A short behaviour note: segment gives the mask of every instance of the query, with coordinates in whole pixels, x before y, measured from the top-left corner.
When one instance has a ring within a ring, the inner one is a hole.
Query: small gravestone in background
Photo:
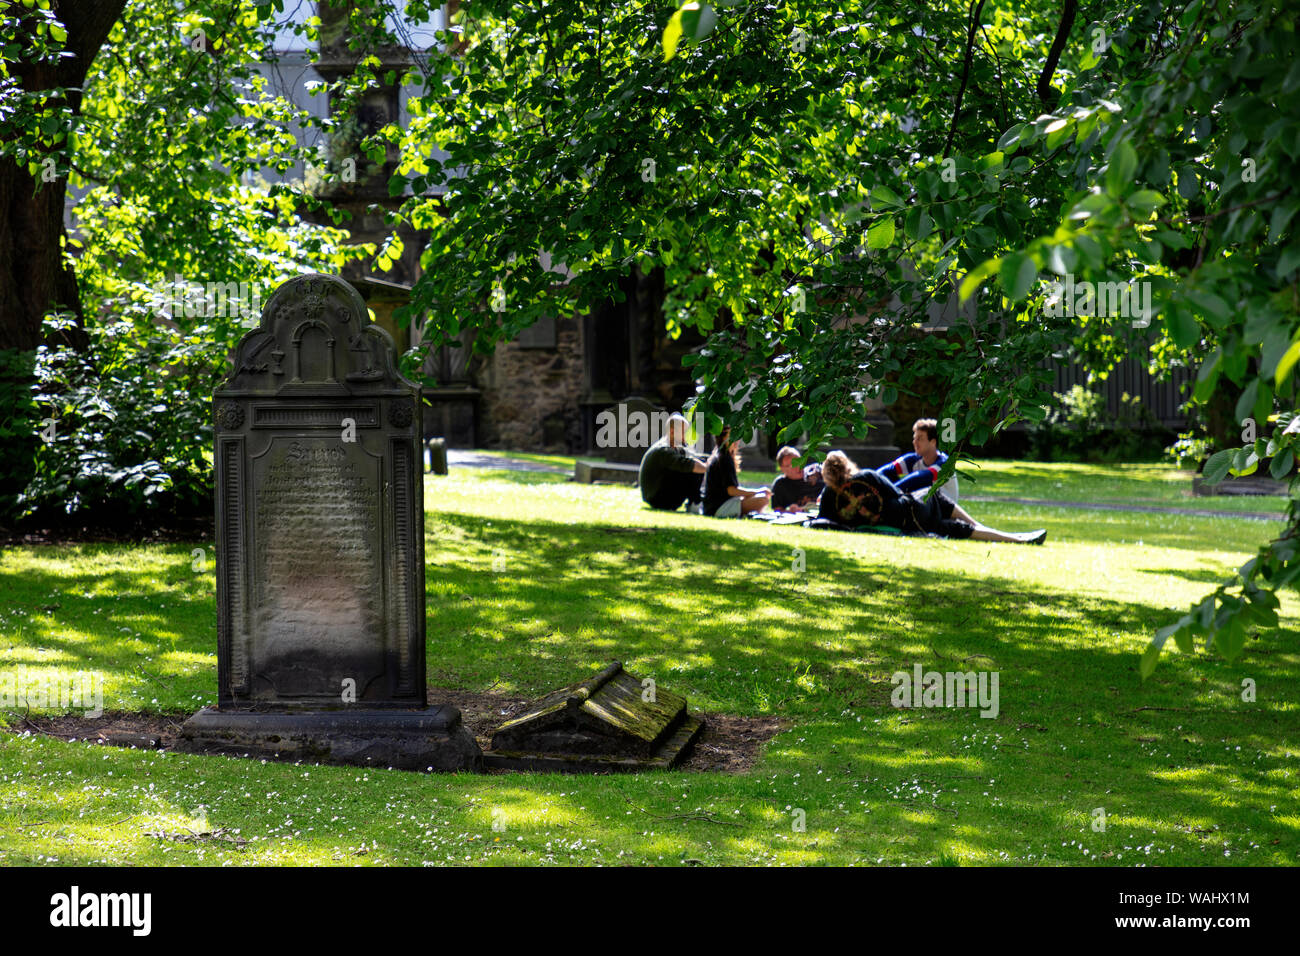
[[[258,328],[246,334],[232,355],[234,371],[214,396],[217,548],[218,706],[205,708],[185,723],[180,749],[310,759],[324,762],[451,770],[478,766],[479,751],[454,706],[427,706],[425,678],[425,599],[420,388],[396,372],[394,343],[384,330],[371,323],[360,295],[340,278],[314,274],[285,282],[267,302]]]
[[[647,449],[664,434],[668,411],[639,396],[625,399],[608,410],[613,420],[612,436],[614,441],[602,448],[606,461],[625,464],[639,465]],[[598,430],[597,435],[599,441],[602,431]]]

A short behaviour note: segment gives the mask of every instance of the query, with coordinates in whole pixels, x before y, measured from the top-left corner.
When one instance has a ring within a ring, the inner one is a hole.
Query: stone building
[[[698,334],[686,333],[675,341],[668,339],[661,309],[662,276],[635,274],[622,282],[623,301],[608,300],[589,314],[545,317],[512,342],[498,344],[491,356],[474,356],[468,342],[432,352],[425,367],[439,384],[426,390],[426,433],[445,436],[451,446],[501,448],[535,451],[586,452],[594,447],[595,415],[622,399],[636,395],[677,409],[695,390],[681,363],[682,355],[703,342]],[[406,122],[406,90],[394,85],[373,88],[354,112],[346,133],[327,144],[332,164],[354,157],[355,182],[332,178],[317,190],[353,215],[349,227],[357,242],[379,242],[389,230],[375,208],[397,209],[403,197],[389,197],[387,182],[398,162],[392,151],[383,163],[370,163],[355,143],[390,122]],[[320,115],[339,106],[305,94],[309,82],[333,80],[350,71],[361,53],[346,49],[346,1],[339,3],[302,4],[297,17],[309,16],[315,6],[322,20],[320,56],[315,63],[292,33],[285,33],[285,47],[263,72],[278,93]],[[404,253],[381,275],[355,263],[343,275],[362,293],[377,322],[388,329],[402,350],[419,344],[419,331],[399,326],[392,316],[419,275],[423,236],[405,227],[400,232]],[[414,61],[409,48],[368,50],[399,75]],[[413,35],[405,26],[398,34],[410,37],[415,47],[434,41],[433,34],[459,5],[447,3],[428,30]]]

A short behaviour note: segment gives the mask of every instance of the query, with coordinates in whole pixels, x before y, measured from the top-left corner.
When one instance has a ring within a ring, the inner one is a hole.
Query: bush
[[[143,335],[128,321],[89,327],[90,347],[84,354],[67,347],[38,349],[36,364],[38,418],[47,422],[35,450],[34,475],[19,500],[20,513],[27,521],[54,524],[76,521],[117,528],[139,528],[212,515],[210,396],[225,371],[224,349],[202,325],[187,334],[161,326]],[[56,327],[68,319],[55,317],[49,324]]]
[[[1179,434],[1175,443],[1165,449],[1165,453],[1173,459],[1179,468],[1188,468],[1199,470],[1201,465],[1209,456],[1215,447],[1215,442],[1211,438],[1200,435],[1194,431],[1187,431]]]
[[[1055,461],[1104,461],[1137,460],[1157,457],[1169,434],[1135,396],[1122,394],[1119,413],[1111,416],[1103,395],[1076,384],[1067,394],[1055,393],[1058,404],[1042,421],[1029,427],[1028,457],[1036,460]]]

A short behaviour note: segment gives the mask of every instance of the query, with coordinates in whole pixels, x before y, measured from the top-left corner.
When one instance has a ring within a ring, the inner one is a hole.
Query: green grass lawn
[[[977,518],[1006,529],[1049,528],[1044,548],[810,531],[645,510],[634,487],[573,485],[561,475],[456,470],[426,481],[428,668],[432,684],[533,696],[585,676],[612,658],[688,697],[694,710],[785,717],[790,721],[749,774],[658,772],[636,776],[428,775],[114,749],[21,734],[0,734],[0,864],[425,864],[514,863],[909,864],[1297,865],[1300,858],[1300,649],[1294,637],[1300,601],[1283,597],[1283,632],[1259,635],[1235,664],[1168,648],[1153,679],[1141,683],[1136,663],[1151,633],[1233,571],[1281,522],[1028,507],[1000,501],[970,506]],[[211,541],[182,544],[18,547],[0,553],[0,639],[5,669],[104,673],[106,709],[187,715],[216,698],[215,604]],[[990,462],[981,474],[1003,496],[1050,497],[1036,486],[1050,483],[1063,499],[1177,496],[1158,466],[1032,465],[1032,478]],[[1000,713],[990,720],[974,709],[895,709],[890,675],[919,663],[927,670],[997,671]],[[220,828],[248,843],[180,842],[148,834]],[[1257,682],[1257,701],[1241,700],[1243,678]],[[1095,809],[1104,808],[1105,832],[1093,830]],[[791,570],[799,548],[807,570]]]
[[[1162,463],[1048,463],[1000,459],[985,459],[961,464],[960,495],[969,496],[1142,505],[1153,509],[1188,508],[1207,510],[1284,514],[1288,498],[1284,496],[1192,496],[1192,483],[1195,472]],[[575,460],[573,456],[479,451],[475,454],[515,458],[560,468],[571,474]],[[740,478],[747,485],[770,485],[776,473],[743,469]]]

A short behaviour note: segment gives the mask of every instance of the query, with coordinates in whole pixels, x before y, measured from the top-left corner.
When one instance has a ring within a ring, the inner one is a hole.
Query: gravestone
[[[370,320],[360,295],[341,278],[310,274],[284,283],[267,302],[258,328],[246,334],[232,354],[233,371],[214,396],[217,554],[218,705],[196,713],[183,727],[182,749],[310,759],[338,763],[452,770],[478,766],[478,749],[454,706],[428,706],[425,681],[425,588],[420,388],[397,373],[392,338]]]
[[[651,444],[663,435],[668,414],[667,410],[642,397],[629,397],[610,408],[612,431],[615,440],[601,449],[607,462],[638,465]]]
[[[686,699],[624,670],[621,662],[613,661],[595,675],[545,696],[497,728],[482,761],[488,768],[531,771],[600,772],[668,769],[678,765],[689,752],[704,728],[703,719],[688,712]]]

